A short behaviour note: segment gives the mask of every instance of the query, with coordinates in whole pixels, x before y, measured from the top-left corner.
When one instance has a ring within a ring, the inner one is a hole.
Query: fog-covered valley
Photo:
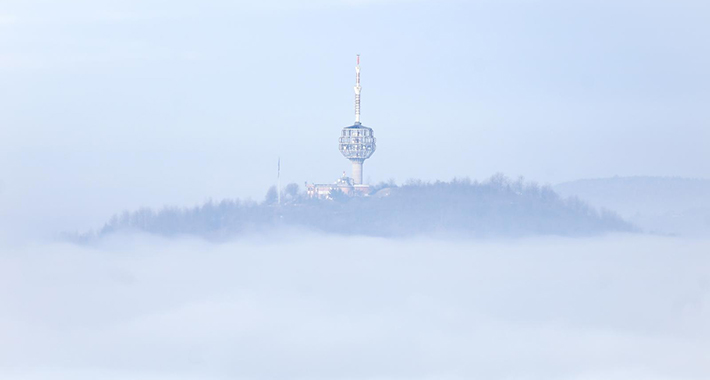
[[[256,235],[219,245],[200,240],[158,238],[142,235],[115,235],[91,247],[63,243],[3,245],[0,255],[0,377],[10,380],[59,379],[371,379],[375,378],[468,379],[705,379],[710,371],[710,270],[710,241],[639,235],[615,235],[593,238],[535,238],[504,240],[389,239],[285,233],[274,235]]]
[[[464,180],[384,186],[369,198],[309,199],[294,186],[282,194],[282,205],[275,204],[272,188],[263,201],[211,201],[193,208],[142,209],[117,215],[96,233],[53,239],[0,236],[0,378],[11,380],[70,379],[350,379],[656,379],[705,379],[710,371],[710,236],[651,234],[626,222],[612,211],[595,209],[574,194],[564,199],[549,187],[497,176],[482,182]],[[637,207],[672,205],[673,190]],[[376,229],[344,230],[351,221],[375,224]],[[634,192],[637,198],[651,197],[654,187],[641,187]],[[370,219],[356,213],[372,206]],[[391,233],[404,225],[408,233]]]

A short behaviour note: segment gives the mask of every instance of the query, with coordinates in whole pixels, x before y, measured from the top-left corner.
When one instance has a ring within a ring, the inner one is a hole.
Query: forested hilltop
[[[115,216],[97,232],[84,235],[84,239],[105,236],[116,232],[137,231],[165,236],[194,235],[212,239],[227,238],[247,233],[264,232],[285,227],[293,227],[328,233],[390,237],[420,235],[454,234],[466,236],[511,236],[544,235],[582,236],[613,232],[633,231],[634,227],[612,212],[596,210],[577,198],[562,198],[549,187],[526,183],[521,179],[513,182],[500,174],[484,182],[472,181],[468,179],[429,183],[414,180],[400,186],[382,183],[374,187],[373,195],[366,197],[349,197],[341,193],[333,195],[333,200],[309,199],[296,184],[288,185],[282,195],[281,206],[276,203],[277,194],[274,187],[269,190],[263,202],[235,200],[211,201],[197,207],[187,208],[171,207],[156,211],[148,208]]]

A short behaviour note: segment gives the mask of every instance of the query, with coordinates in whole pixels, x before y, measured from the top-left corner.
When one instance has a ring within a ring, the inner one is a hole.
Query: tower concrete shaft
[[[352,175],[353,181],[355,185],[359,185],[363,184],[363,169],[364,159],[353,159],[355,160],[351,160],[352,166]]]

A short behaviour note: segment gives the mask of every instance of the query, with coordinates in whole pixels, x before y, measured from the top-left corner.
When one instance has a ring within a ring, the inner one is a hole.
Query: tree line
[[[412,180],[398,186],[392,182],[374,185],[370,197],[350,197],[344,194],[332,194],[332,200],[310,199],[297,184],[289,184],[283,189],[280,205],[276,188],[271,186],[262,202],[227,199],[218,202],[210,201],[195,207],[168,207],[158,210],[146,208],[114,215],[100,230],[82,235],[83,239],[105,236],[116,232],[137,231],[165,236],[194,235],[212,239],[223,239],[255,232],[266,232],[281,228],[296,227],[327,233],[389,237],[451,234],[474,237],[544,235],[581,236],[601,234],[608,232],[628,232],[636,229],[611,211],[594,209],[579,199],[561,197],[548,186],[540,186],[522,179],[512,180],[499,174],[483,182],[473,181],[467,178],[432,182]]]

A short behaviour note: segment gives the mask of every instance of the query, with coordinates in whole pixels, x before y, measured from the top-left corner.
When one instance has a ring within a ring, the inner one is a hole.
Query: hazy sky
[[[118,210],[168,204],[191,205],[209,198],[246,197],[260,199],[275,179],[277,157],[281,156],[284,182],[331,182],[350,166],[337,150],[338,130],[353,123],[354,55],[362,53],[363,123],[374,129],[379,149],[365,165],[366,180],[447,179],[464,176],[481,179],[497,172],[552,183],[581,178],[627,175],[710,177],[710,49],[710,4],[706,1],[492,0],[470,1],[385,0],[319,1],[44,0],[3,0],[0,9],[0,214],[0,227],[49,231],[94,227]]]

